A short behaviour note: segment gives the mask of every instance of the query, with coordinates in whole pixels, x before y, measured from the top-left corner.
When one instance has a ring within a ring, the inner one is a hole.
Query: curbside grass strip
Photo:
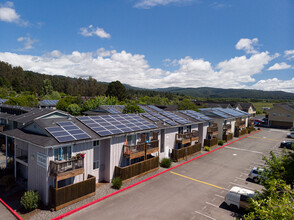
[[[182,163],[175,166],[171,168],[165,170],[159,173],[147,178],[143,180],[126,187],[115,192],[100,198],[82,206],[72,210],[68,212],[56,217],[51,219],[52,220],[59,220],[68,216],[83,209],[108,198],[126,190],[147,181],[156,177],[172,170],[183,165],[200,158],[215,151],[219,150],[229,145],[247,137],[262,131],[263,130],[258,130],[254,132],[235,140],[228,143],[215,149],[198,156]]]
[[[0,202],[14,215],[17,219],[22,220],[22,218],[9,206],[0,198]]]

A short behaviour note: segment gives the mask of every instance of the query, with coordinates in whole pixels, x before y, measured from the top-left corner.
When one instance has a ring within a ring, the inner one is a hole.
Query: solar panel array
[[[212,120],[211,118],[205,115],[192,110],[181,110],[180,112],[186,115],[199,121],[203,121],[208,120],[206,121]]]
[[[51,106],[54,105],[55,106],[58,102],[60,100],[42,100],[42,103],[45,105]]]
[[[225,108],[227,109],[219,108],[219,111],[221,111],[225,113],[229,114],[235,117],[240,117],[245,115],[239,112],[234,110],[235,109],[231,109]]]
[[[155,117],[159,119],[164,122],[165,122],[170,125],[173,126],[177,125],[177,123],[173,121],[168,118],[163,116],[158,113],[152,112],[150,112],[148,113]]]
[[[92,116],[78,117],[77,119],[80,121],[99,135],[102,136],[106,136],[114,134],[119,134],[127,132],[131,132],[150,129],[157,128],[157,126],[143,119],[137,115],[133,114],[116,114],[114,115],[110,115]]]
[[[67,122],[58,122],[59,127],[49,127],[45,129],[57,140],[57,141],[61,143],[70,141],[87,139],[92,138],[72,122],[65,121]]]
[[[163,112],[163,110],[153,105],[148,105],[148,107],[157,112]]]
[[[148,113],[142,113],[141,115],[145,117],[154,122],[159,121],[159,119],[155,117]]]
[[[230,116],[218,110],[212,110],[211,112],[214,114],[223,118],[230,118]]]
[[[183,118],[171,112],[167,112],[163,111],[159,113],[175,121],[180,124],[186,124],[191,123],[190,121]]]
[[[234,109],[234,110],[239,112],[243,114],[243,115],[247,115],[250,116],[250,114],[244,111],[238,109]]]
[[[120,114],[122,113],[113,107],[109,107],[108,109],[107,107],[107,111],[112,114]]]
[[[144,106],[139,105],[140,108],[144,110],[144,111],[150,113],[148,112],[153,112],[153,111]]]

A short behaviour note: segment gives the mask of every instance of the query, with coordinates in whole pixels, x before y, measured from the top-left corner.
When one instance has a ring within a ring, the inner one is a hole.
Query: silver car
[[[248,178],[252,179],[255,183],[259,182],[261,174],[264,170],[265,169],[254,167],[250,172],[248,176]]]

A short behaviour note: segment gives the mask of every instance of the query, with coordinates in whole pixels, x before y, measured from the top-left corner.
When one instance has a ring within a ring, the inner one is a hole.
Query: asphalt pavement
[[[154,178],[79,211],[67,217],[67,219],[173,219],[234,219],[238,216],[242,215],[244,211],[232,211],[224,202],[224,198],[229,189],[234,186],[238,186],[252,190],[262,190],[262,186],[247,179],[250,170],[254,167],[261,167],[265,163],[262,159],[262,155],[268,156],[271,150],[280,155],[281,150],[278,146],[284,138],[287,131],[283,130],[265,128],[262,131],[240,140],[228,146],[199,158]]]

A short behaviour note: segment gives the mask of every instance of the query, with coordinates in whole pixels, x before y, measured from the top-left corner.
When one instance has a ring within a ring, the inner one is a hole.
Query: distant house
[[[39,101],[39,106],[42,108],[47,108],[56,109],[56,106],[59,100],[43,100]]]
[[[294,103],[284,103],[280,104],[274,104],[273,108],[266,110],[265,109],[266,115],[267,120],[268,118],[268,125],[271,127],[285,128],[289,128],[294,127]]]
[[[257,116],[256,115],[256,109],[252,103],[236,103],[236,107],[234,108],[238,108],[238,109],[248,113],[253,117]],[[239,107],[240,105],[241,109]]]

